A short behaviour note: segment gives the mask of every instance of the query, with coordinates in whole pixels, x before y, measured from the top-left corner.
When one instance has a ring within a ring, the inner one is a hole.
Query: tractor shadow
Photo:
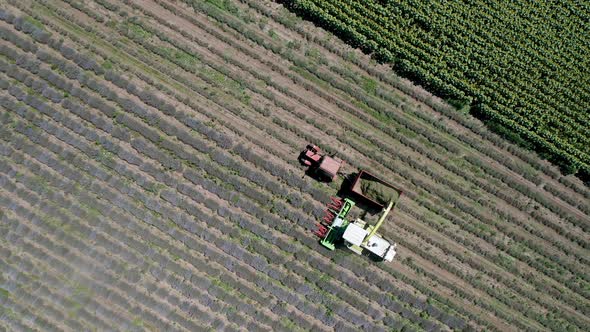
[[[304,175],[304,177],[307,176],[318,182],[323,183],[329,183],[330,181],[330,179],[326,179],[325,177],[319,175],[315,168],[311,167],[309,167],[305,170]]]

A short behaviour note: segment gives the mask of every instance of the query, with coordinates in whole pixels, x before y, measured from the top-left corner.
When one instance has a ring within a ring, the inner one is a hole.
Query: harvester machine
[[[396,254],[396,244],[390,242],[382,237],[377,231],[381,226],[389,213],[396,203],[392,200],[384,210],[378,222],[374,225],[370,225],[358,217],[354,222],[349,224],[342,235],[345,244],[349,249],[358,254],[362,254],[364,250],[366,250],[375,256],[387,261],[392,261]]]
[[[321,149],[316,145],[310,144],[299,154],[299,160],[302,165],[309,166],[308,171],[312,174],[317,176],[319,180],[324,180],[329,182],[335,179],[341,167],[343,162],[341,159],[321,154]]]
[[[390,184],[376,177],[365,171],[360,171],[354,181],[350,191],[353,198],[363,201],[364,206],[381,209],[378,221],[373,225],[360,218],[356,218],[354,222],[349,222],[346,218],[351,209],[357,204],[353,199],[349,198],[342,199],[333,197],[316,233],[321,239],[320,244],[333,251],[336,243],[343,243],[349,249],[358,254],[366,253],[381,260],[392,261],[396,254],[396,244],[385,239],[378,231],[383,224],[389,214],[394,208],[402,192]]]

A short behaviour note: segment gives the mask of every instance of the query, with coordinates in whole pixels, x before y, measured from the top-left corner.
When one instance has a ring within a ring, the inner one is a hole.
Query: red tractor
[[[336,177],[343,162],[341,159],[319,154],[322,152],[317,145],[310,144],[300,153],[299,160],[302,165],[309,166],[308,172],[312,175],[317,176],[319,180],[324,180],[328,182],[333,181]]]

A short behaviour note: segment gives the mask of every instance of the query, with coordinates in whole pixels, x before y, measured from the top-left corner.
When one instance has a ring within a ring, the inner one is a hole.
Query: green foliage
[[[165,57],[175,61],[174,62],[178,63],[182,66],[186,66],[193,67],[198,63],[198,59],[193,55],[181,50],[176,49],[178,48],[166,47],[160,47],[159,49]]]
[[[372,79],[365,77],[364,76],[362,87],[365,92],[371,95],[376,95],[377,83],[377,82]]]
[[[10,292],[2,288],[0,288],[0,299],[9,297],[11,295]]]
[[[301,327],[300,327],[287,317],[282,317],[281,320],[282,325],[289,331],[302,331]]]
[[[234,291],[234,287],[226,282],[223,281],[218,278],[212,278],[211,280],[212,284],[213,284],[220,288],[229,293],[233,293]]]
[[[30,23],[36,27],[42,30],[45,30],[44,25],[36,19],[30,16],[25,16],[24,19],[25,21]]]
[[[111,61],[107,59],[107,60],[104,61],[101,66],[106,70],[111,70],[113,67],[113,65]]]
[[[268,32],[268,34],[272,39],[277,40],[278,40],[279,36],[278,35],[275,31],[274,29],[270,29]]]
[[[239,10],[237,6],[230,1],[226,0],[207,0],[205,1],[213,5],[222,10],[227,11],[234,14],[237,14]]]
[[[148,39],[152,37],[152,33],[146,30],[139,24],[133,19],[128,19],[128,20],[120,24],[119,29],[123,32],[130,38],[135,40],[142,41]]]
[[[139,317],[135,317],[132,322],[134,326],[140,327],[144,327],[144,323],[142,319]]]
[[[11,308],[3,306],[0,306],[0,315],[8,318],[14,320],[18,319],[18,314]]]
[[[98,148],[98,153],[96,157],[97,160],[103,163],[110,164],[114,162],[114,157],[113,153],[107,150],[101,145],[100,146],[97,142]]]

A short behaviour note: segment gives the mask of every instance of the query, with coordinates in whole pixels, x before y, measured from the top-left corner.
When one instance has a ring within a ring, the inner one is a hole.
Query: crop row
[[[133,244],[133,246],[146,247],[142,243],[136,240],[131,239],[127,237],[125,242],[111,242],[105,249],[112,253],[116,253],[122,256],[126,262],[133,262],[141,261],[142,254],[139,254],[132,259],[133,255],[123,250],[118,243]],[[59,220],[60,222],[54,221],[63,226],[63,228],[74,229],[79,233],[88,236],[92,237],[93,242],[95,242],[97,237],[96,230],[92,231],[86,226],[81,226],[79,222],[73,222],[69,217],[62,215],[54,216],[55,220]],[[169,268],[176,271],[178,269],[174,269],[170,262],[166,262],[167,258],[169,260],[171,259],[168,257],[164,257],[156,253],[150,253],[149,247],[143,250],[137,252],[142,253],[147,253],[148,257],[152,257],[156,260],[153,262],[163,266],[168,265]],[[201,298],[198,293],[193,290],[191,291],[185,287],[186,288],[181,289],[185,292],[189,290],[191,297],[198,297],[202,300],[205,307],[213,308],[214,310],[218,310],[221,308],[217,305],[213,305],[211,299],[207,299],[207,295],[205,298]],[[137,278],[138,276],[137,274],[133,274],[138,271],[131,270],[126,274],[126,278],[132,277],[133,278]],[[46,162],[52,159],[46,155],[44,156],[42,152],[36,152],[40,154],[39,158]],[[218,291],[217,292],[218,296],[221,296],[225,301],[232,300],[231,296],[224,295]],[[70,244],[73,243],[78,243],[79,246],[83,244],[72,239],[66,243]],[[208,316],[204,313],[198,314],[195,316],[198,317],[204,318]],[[87,213],[86,218],[91,219],[96,219],[96,215],[88,215]],[[54,179],[56,176],[45,176],[46,181],[52,181],[48,179]],[[27,183],[28,187],[32,187],[35,188],[35,182]],[[121,268],[116,268],[111,264],[112,269],[116,271],[121,271]],[[206,285],[211,283],[203,281],[197,284]],[[235,302],[237,298],[234,295],[232,303],[233,305],[237,305]],[[52,201],[63,201],[63,196],[62,199],[53,198]],[[104,235],[98,235],[98,239],[105,239]],[[47,191],[47,187],[44,186],[40,188],[44,191]],[[101,214],[96,209],[92,212],[95,214]],[[53,192],[54,195],[59,195],[59,190]],[[190,275],[190,273],[184,272],[179,275]],[[195,274],[192,279],[193,281],[197,281]],[[56,185],[59,187],[63,187],[63,183]],[[158,241],[151,240],[153,241],[148,241],[148,243],[152,242],[155,243]],[[119,218],[118,220],[123,221],[125,218]],[[88,204],[96,204],[91,202],[85,202]],[[19,175],[19,179],[22,178],[22,174]],[[77,213],[81,213],[78,207]],[[110,233],[111,234],[117,234],[117,232]],[[15,157],[14,160],[20,160]],[[67,206],[71,209],[72,209],[72,206]],[[122,233],[118,233],[118,235],[123,235]],[[117,216],[116,214],[114,215],[108,215],[111,216]],[[24,147],[28,147],[25,143]],[[28,195],[25,199],[29,199]],[[83,250],[82,246],[79,250]],[[260,321],[260,317],[256,319]],[[177,286],[173,288],[178,289]],[[153,303],[151,302],[144,302],[147,303]],[[73,207],[77,207],[74,204]],[[243,321],[241,318],[239,321]],[[37,179],[33,181],[38,181]],[[141,234],[146,234],[145,232]],[[104,225],[101,227],[105,227]],[[208,291],[212,291],[211,289]],[[144,301],[148,301],[147,299]],[[248,308],[252,308],[251,306]],[[82,229],[79,228],[82,227]]]
[[[47,329],[56,330],[65,326],[72,329],[78,329],[82,327],[81,323],[70,316],[66,317],[63,313],[68,306],[63,294],[55,293],[55,289],[59,287],[59,281],[53,275],[45,275],[49,287],[38,282],[35,277],[40,277],[29,270],[33,267],[32,262],[22,263],[29,261],[28,256],[22,257],[9,251],[7,245],[1,263],[5,278],[2,283],[5,293],[4,298],[11,298],[28,307],[35,307],[35,313],[10,313],[15,306],[6,301],[4,309],[5,317],[10,315],[37,316],[31,321],[41,325],[47,325]],[[8,216],[9,212],[6,209],[4,218],[5,226],[5,241],[17,241],[22,245],[28,235],[28,228],[16,222]],[[79,315],[87,321],[92,319],[86,310],[80,310]],[[93,323],[97,326],[105,326],[102,317],[95,317]],[[10,206],[14,207],[15,202],[11,202]],[[2,182],[6,183],[3,177]],[[42,312],[44,317],[40,317]]]
[[[2,319],[0,327],[6,330],[33,330],[35,327],[34,322],[48,331],[62,331],[64,328],[55,323],[50,319],[39,314],[41,310],[51,315],[61,316],[51,305],[45,303],[40,295],[33,301],[27,301],[30,299],[25,292],[22,292],[24,296],[14,296],[15,290],[20,287],[24,289],[29,285],[24,285],[8,278],[2,277],[2,286],[11,290],[9,291],[3,288],[3,295],[1,300],[2,306]],[[18,276],[20,280],[27,280],[26,277],[20,277],[19,271],[12,270],[4,260],[9,260],[14,261],[13,254],[9,251],[8,246],[3,246],[2,255],[3,259],[0,262],[3,271],[10,271],[11,275]],[[41,292],[48,292],[44,289],[33,287]],[[5,216],[2,220],[8,223],[8,217]],[[21,317],[28,317],[28,320],[21,319]],[[7,240],[2,240],[3,244]],[[63,323],[63,318],[59,321]]]
[[[147,291],[142,292],[132,285],[135,281],[130,281],[120,278],[119,274],[124,271],[122,263],[116,263],[112,258],[94,249],[87,256],[83,255],[85,245],[83,240],[74,237],[65,229],[77,227],[75,222],[61,211],[53,207],[47,202],[43,200],[42,207],[43,212],[32,212],[21,205],[14,208],[23,220],[31,219],[40,221],[35,225],[28,226],[35,230],[30,232],[34,238],[34,242],[27,242],[27,247],[31,247],[28,251],[37,253],[38,260],[51,264],[46,266],[40,265],[46,269],[50,266],[57,271],[62,271],[62,279],[75,277],[83,284],[92,285],[95,296],[99,296],[110,299],[111,303],[117,303],[118,307],[113,309],[124,310],[131,308],[137,308],[137,305],[151,306],[153,310],[165,303],[154,299],[147,295]],[[6,181],[4,187],[15,190],[13,199],[17,197],[27,198],[33,194],[18,189],[14,183],[11,187]],[[170,324],[154,318],[151,322],[162,328],[170,328]],[[117,314],[109,315],[108,310],[104,313],[124,324],[125,320],[117,318]],[[149,311],[145,313],[144,308],[142,317],[150,317]],[[110,244],[105,244],[95,240],[95,244],[101,244],[110,248]],[[21,220],[22,228],[26,229],[28,224]],[[57,241],[63,241],[67,243],[67,247]],[[52,279],[48,278],[44,283],[51,283]],[[173,294],[168,294],[164,297],[172,298]],[[124,296],[130,296],[132,303]],[[111,267],[101,269],[102,265]],[[186,323],[182,320],[178,320],[179,323]],[[52,287],[59,287],[55,283]],[[192,329],[199,325],[192,325]],[[37,252],[32,248],[37,247]],[[69,250],[73,247],[77,250]],[[93,272],[83,272],[84,270]]]
[[[489,182],[480,180],[476,177],[476,182],[481,181],[483,185],[479,184],[490,192],[504,198],[507,201],[519,203],[520,202],[514,200],[513,197],[503,193],[504,191],[493,188],[489,189]],[[504,183],[511,184],[515,182],[509,180],[504,174],[500,173],[494,168],[490,168],[486,165],[481,163],[480,159],[474,158],[470,158],[474,160],[474,165],[478,165],[484,167],[483,169],[487,171],[492,170],[494,174],[499,174],[499,177]],[[510,217],[514,222],[514,218],[508,215],[502,210],[496,208],[494,204],[488,205],[491,209],[505,217]],[[534,198],[547,206],[547,200],[542,196],[540,194],[534,193]],[[527,193],[527,187],[517,185],[516,188],[523,193]],[[535,213],[535,217],[541,220],[547,220],[544,214]],[[539,236],[539,233],[537,229],[533,229],[529,227],[528,230]],[[543,238],[555,243],[551,237],[541,236]],[[563,230],[561,227],[555,229],[558,233],[562,234]],[[576,239],[569,237],[572,241],[577,242]],[[584,246],[585,242],[581,242],[580,245]],[[572,217],[566,214],[565,217],[572,218]],[[560,243],[555,245],[561,247]],[[565,215],[560,213],[561,217]],[[585,205],[581,205],[582,209]],[[559,212],[559,208],[555,208]],[[582,224],[583,228],[586,224]],[[551,209],[555,211],[553,207]],[[573,217],[575,221],[576,217]]]
[[[186,278],[186,276],[190,276],[190,280],[198,285],[208,287],[207,285],[213,285],[208,290],[212,295],[215,290],[215,295],[222,298],[223,300],[240,309],[240,311],[245,311],[251,314],[254,307],[249,304],[241,302],[238,297],[224,294],[224,291],[213,289],[219,286],[215,282],[211,283],[209,280],[203,279],[193,272],[184,269],[174,263],[169,262],[172,260],[170,256],[174,257],[171,250],[171,254],[166,257],[154,252],[150,247],[143,246],[147,248],[141,252],[154,260],[154,264],[158,263],[154,266],[160,266],[155,272],[152,268],[152,274],[156,275],[156,272],[159,279],[166,279],[166,273],[161,270],[164,266],[178,274],[177,283],[173,284],[173,288],[183,292],[192,298],[200,298],[204,305],[215,310],[219,310],[219,305],[212,302],[205,295],[205,298],[193,289],[189,288],[185,285],[181,285],[181,287],[175,286],[178,282],[179,278]],[[123,250],[123,256],[127,262],[131,261],[137,261],[137,258],[131,260],[132,254],[126,253],[123,249],[116,249],[118,245],[113,246],[109,246],[110,250],[115,252],[121,255],[121,251]],[[150,239],[144,236],[150,232],[139,232],[136,225],[133,229],[141,234],[144,240],[148,243],[156,244],[165,248],[166,246],[161,244],[161,241]],[[201,264],[205,264],[205,260],[200,260],[195,256],[190,259],[191,263],[198,267],[195,263],[200,262]],[[127,237],[126,239],[124,233],[120,233],[115,231],[116,232],[108,232],[112,235],[117,233],[118,240],[121,240],[120,235],[127,240],[131,240]],[[216,268],[212,267],[205,270],[208,272],[215,271],[213,275],[219,275],[219,271],[216,271]],[[132,240],[129,242],[120,242],[123,243],[131,243],[134,247],[138,244],[137,240],[130,239]],[[196,316],[203,318],[207,317],[205,313],[196,313]],[[260,322],[266,320],[261,315],[255,319]],[[90,233],[90,236],[96,238],[96,229]],[[257,294],[255,291],[248,292],[243,289],[240,290],[248,294]],[[227,281],[233,281],[232,277],[228,278],[220,277]],[[133,276],[135,271],[131,270],[127,275]],[[81,228],[75,223],[69,223],[74,227]],[[117,214],[111,211],[109,216],[117,216]],[[86,231],[82,234],[87,234],[91,231]],[[90,215],[91,219],[96,216]],[[182,257],[186,259],[186,254]],[[137,257],[142,257],[142,255],[138,255]],[[109,231],[113,231],[112,227]],[[211,265],[211,262],[206,263]],[[124,218],[119,220],[126,220]],[[174,259],[175,262],[178,259]],[[208,277],[211,279],[214,277]]]

